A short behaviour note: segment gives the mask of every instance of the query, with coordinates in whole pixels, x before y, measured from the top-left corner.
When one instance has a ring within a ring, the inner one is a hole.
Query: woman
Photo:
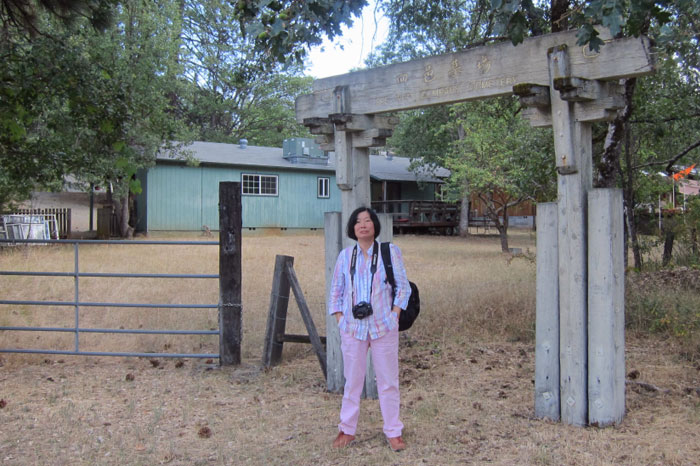
[[[390,249],[396,284],[396,295],[392,299],[393,291],[387,281],[378,243],[376,241],[381,229],[378,217],[372,209],[360,207],[351,214],[347,226],[347,237],[357,241],[356,245],[346,248],[340,252],[336,264],[331,287],[329,314],[336,317],[339,326],[344,367],[345,384],[340,415],[339,433],[332,446],[338,449],[347,446],[354,440],[359,415],[361,394],[364,384],[367,352],[370,347],[376,376],[380,407],[384,423],[383,430],[393,451],[403,450],[406,446],[401,436],[403,427],[399,415],[400,402],[398,372],[398,324],[400,312],[406,307],[411,292],[400,249],[391,243]]]

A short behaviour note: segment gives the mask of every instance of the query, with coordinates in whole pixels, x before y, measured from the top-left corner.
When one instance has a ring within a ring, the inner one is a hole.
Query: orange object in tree
[[[678,180],[687,176],[692,171],[696,164],[693,164],[693,165],[679,172],[672,175],[674,180]]]

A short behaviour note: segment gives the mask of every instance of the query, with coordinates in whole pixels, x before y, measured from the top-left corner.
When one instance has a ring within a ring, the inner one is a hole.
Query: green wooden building
[[[236,181],[241,183],[243,227],[249,229],[267,228],[284,229],[323,229],[325,212],[341,210],[340,192],[336,184],[334,154],[321,151],[311,139],[297,138],[285,141],[283,148],[248,146],[243,139],[239,145],[207,142],[195,142],[186,148],[199,165],[193,166],[167,153],[159,154],[155,166],[139,175],[143,190],[136,198],[137,231],[194,231],[206,228],[218,230],[218,199],[219,181]],[[432,174],[416,174],[408,169],[410,161],[404,157],[371,156],[372,200],[434,199],[442,180]],[[446,176],[447,172],[443,170],[440,175]]]

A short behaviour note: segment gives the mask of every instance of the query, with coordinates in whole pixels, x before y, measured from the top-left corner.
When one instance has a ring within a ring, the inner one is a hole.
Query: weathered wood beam
[[[518,96],[521,104],[526,107],[534,107],[549,108],[551,104],[549,87],[530,83],[524,83],[513,86],[513,94]]]
[[[340,84],[336,86],[333,91],[333,113],[340,114],[346,113],[350,113],[351,110],[350,105],[350,91],[349,86]]]
[[[323,124],[325,125],[315,126],[309,126],[309,130],[312,135],[331,135],[333,134],[335,129],[333,125],[331,124]]]
[[[580,426],[586,425],[588,419],[587,378],[587,251],[586,218],[587,194],[592,184],[592,149],[591,124],[575,121],[574,103],[562,100],[553,86],[553,80],[571,75],[569,48],[565,46],[558,46],[549,50],[550,90],[552,119],[557,170],[558,198],[559,295],[560,329],[560,397],[561,419],[565,423]]]
[[[345,383],[341,347],[341,339],[335,315],[326,314],[326,349],[327,371],[326,382],[328,391],[338,393],[342,392]],[[341,212],[326,212],[324,216],[325,285],[327,309],[330,301],[331,284],[337,258],[342,248],[343,228],[341,216]]]
[[[242,225],[241,188],[239,182],[220,182],[219,187],[219,228],[220,232],[219,259],[220,278],[219,283],[219,319],[220,337],[219,341],[220,365],[239,365],[241,361],[241,344],[243,331],[242,312],[242,270],[241,266],[242,256],[242,239],[241,231]]]
[[[352,190],[355,185],[355,179],[353,171],[353,160],[351,156],[352,148],[352,134],[344,131],[336,131],[334,137],[334,147],[336,158],[336,183],[341,190]]]
[[[335,151],[335,144],[333,135],[325,134],[318,136],[314,139],[321,149],[325,151]]]
[[[286,273],[288,277],[289,283],[293,292],[304,323],[308,333],[310,341],[315,351],[325,378],[327,377],[327,365],[325,347],[325,343],[322,343],[314,323],[300,284],[293,268],[293,264],[288,262],[286,269]]]
[[[299,123],[310,117],[324,117],[333,113],[376,114],[511,94],[514,85],[524,82],[549,86],[548,62],[542,51],[562,44],[568,46],[570,52],[571,76],[592,80],[614,80],[645,75],[653,72],[654,67],[649,40],[645,37],[613,39],[607,30],[601,29],[599,35],[606,42],[597,53],[577,44],[576,30],[529,38],[517,46],[505,42],[478,47],[463,51],[435,56],[317,80],[313,84],[313,93],[297,97],[296,112]],[[348,105],[351,97],[352,108]]]
[[[525,107],[521,112],[521,117],[527,119],[532,127],[551,127],[552,125],[551,111],[548,109],[544,109],[536,107]]]
[[[571,73],[569,50],[566,45],[560,45],[552,48],[548,51],[550,76],[551,80],[550,85],[551,113],[555,116],[552,120],[556,158],[556,166],[559,173],[564,174],[575,173],[577,170],[576,149],[572,138],[574,121],[573,110],[573,103],[562,100],[559,92],[554,89],[554,82],[562,78],[569,77]]]
[[[625,107],[624,86],[614,82],[600,82],[598,86],[598,94],[596,100],[585,102],[577,102],[575,105],[575,117],[577,121],[587,122],[610,121],[616,117],[618,110]]]
[[[312,343],[310,335],[285,334],[276,336],[276,340],[285,343]],[[327,340],[325,336],[319,336],[320,342],[324,345],[326,344]]]
[[[303,120],[303,125],[308,126],[306,127],[317,126],[321,126],[327,124],[331,124],[330,118],[326,117],[321,118],[319,117],[313,117],[311,118],[307,118]]]
[[[369,115],[347,114],[331,114],[329,117],[330,121],[334,122],[336,130],[349,131],[363,131],[378,128],[391,130],[397,126],[399,122],[398,117],[388,116]]]
[[[560,92],[561,99],[566,101],[577,102],[592,101],[598,99],[601,93],[601,83],[596,80],[591,80],[569,76],[565,76],[553,79],[553,87]]]
[[[559,294],[558,221],[557,202],[537,204],[536,293],[536,339],[535,362],[535,417],[546,418],[556,421],[560,420],[560,378],[559,355]]]
[[[287,264],[293,265],[294,258],[290,256],[277,255],[275,261],[268,316],[263,352],[262,362],[264,367],[269,367],[277,365],[281,362],[284,342],[276,336],[283,335],[285,331],[290,291],[290,286],[287,274],[285,272]]]
[[[375,128],[364,131],[352,133],[352,146],[358,148],[381,147],[386,144],[386,138],[390,137],[392,133],[392,130],[379,128]]]
[[[523,83],[513,86],[513,94],[517,95],[522,106],[521,117],[528,119],[532,127],[548,127],[552,125],[550,106],[551,107],[550,91],[548,87],[530,83]]]
[[[623,198],[621,189],[593,189],[588,194],[588,232],[589,236],[588,261],[588,371],[589,424],[601,427],[622,422],[625,411],[625,402],[624,299],[625,272],[624,267],[624,229]]]

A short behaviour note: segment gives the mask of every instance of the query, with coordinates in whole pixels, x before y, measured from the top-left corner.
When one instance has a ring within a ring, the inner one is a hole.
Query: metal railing
[[[86,302],[79,300],[80,277],[143,278],[180,278],[203,279],[219,279],[219,274],[174,274],[152,273],[93,273],[79,272],[79,244],[157,245],[219,245],[219,241],[161,241],[139,240],[132,241],[108,240],[16,240],[0,240],[0,247],[3,243],[52,244],[74,244],[74,272],[36,272],[0,271],[0,276],[29,276],[74,277],[74,300],[67,301],[0,300],[0,305],[73,306],[75,314],[73,327],[38,327],[0,326],[0,331],[57,332],[74,332],[74,351],[64,350],[8,348],[0,348],[0,353],[20,353],[97,356],[123,356],[189,358],[219,358],[220,354],[208,353],[177,353],[80,351],[80,335],[93,333],[110,334],[146,334],[169,335],[217,335],[221,337],[220,330],[155,330],[141,329],[87,328],[80,327],[80,307],[143,308],[188,309],[217,309],[219,304],[173,304],[114,302]]]

